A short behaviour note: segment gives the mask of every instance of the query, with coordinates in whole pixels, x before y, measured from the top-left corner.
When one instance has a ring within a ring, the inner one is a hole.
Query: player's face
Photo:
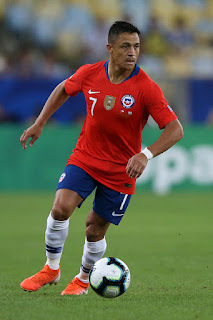
[[[130,71],[134,69],[140,50],[140,40],[138,34],[136,33],[128,34],[130,33],[122,33],[117,37],[116,41],[112,44],[108,44],[107,47],[111,59],[114,64],[121,69],[128,70]]]

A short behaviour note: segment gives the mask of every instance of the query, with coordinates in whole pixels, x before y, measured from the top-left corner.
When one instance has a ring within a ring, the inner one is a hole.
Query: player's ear
[[[109,54],[113,53],[112,52],[112,45],[111,44],[107,44],[106,47]]]

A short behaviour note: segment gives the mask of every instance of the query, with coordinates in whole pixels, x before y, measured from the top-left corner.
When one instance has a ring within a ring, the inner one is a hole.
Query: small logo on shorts
[[[112,216],[116,216],[114,217],[119,216],[123,216],[125,214],[118,214],[114,212],[116,211],[113,211],[112,214]]]
[[[66,175],[65,171],[64,174],[63,172],[59,179],[59,183],[63,181],[66,176]]]

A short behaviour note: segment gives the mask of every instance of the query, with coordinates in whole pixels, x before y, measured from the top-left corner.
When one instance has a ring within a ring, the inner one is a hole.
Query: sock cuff
[[[52,215],[51,217],[51,211],[47,219],[47,223],[48,227],[49,227],[53,230],[59,230],[57,231],[65,229],[68,227],[69,227],[69,220],[70,218],[66,220],[62,221],[57,220],[53,219]]]
[[[80,276],[80,272],[79,274],[74,277],[77,278],[82,282],[87,284],[88,282],[89,284],[89,279],[82,279],[81,274]]]
[[[86,238],[85,241],[85,246],[86,246],[88,251],[92,253],[96,253],[101,252],[106,250],[107,245],[105,237],[104,238],[98,241],[94,242],[88,242]]]

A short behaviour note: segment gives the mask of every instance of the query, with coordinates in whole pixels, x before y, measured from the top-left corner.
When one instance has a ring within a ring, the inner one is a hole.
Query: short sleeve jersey
[[[126,172],[126,166],[130,158],[141,151],[142,135],[142,131],[150,115],[154,118],[160,129],[164,128],[166,124],[178,118],[169,106],[159,86],[137,65],[131,75],[126,80],[119,84],[114,84],[110,82],[108,75],[108,61],[103,61],[89,65],[85,65],[79,68],[76,73],[66,80],[65,85],[65,89],[68,95],[73,96],[80,92],[83,92],[86,100],[87,110],[87,115],[75,148],[69,159],[67,164],[73,164],[82,168],[94,178],[101,183],[114,190],[127,194],[133,194],[135,190],[135,186],[136,180],[129,177]]]

